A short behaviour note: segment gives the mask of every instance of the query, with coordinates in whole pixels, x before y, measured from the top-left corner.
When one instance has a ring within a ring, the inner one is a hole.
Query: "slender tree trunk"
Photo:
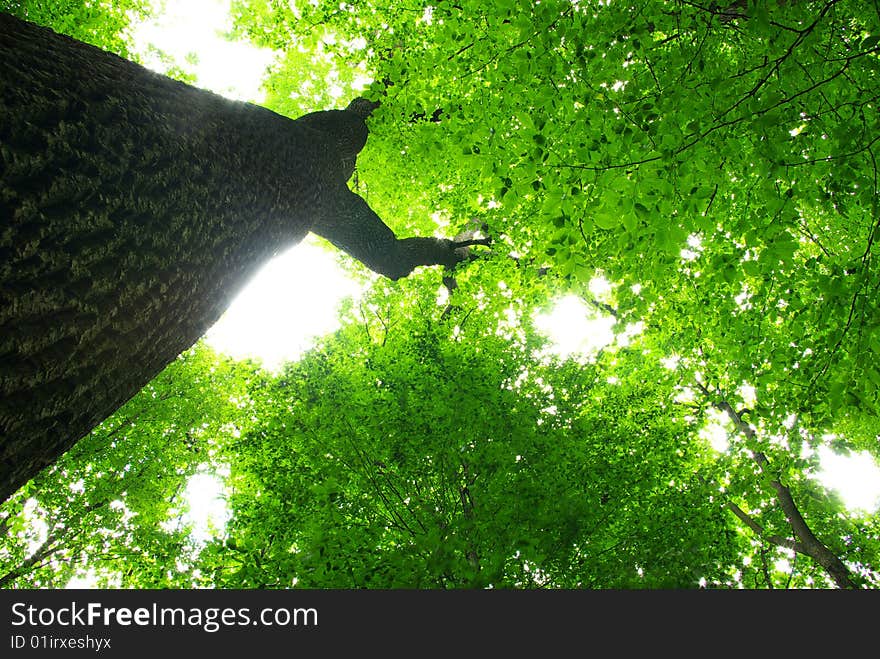
[[[763,473],[770,478],[770,484],[776,493],[777,500],[797,540],[789,547],[815,560],[828,574],[839,588],[851,589],[858,587],[850,571],[840,558],[816,536],[802,515],[788,487],[772,474],[768,460],[762,452],[752,451],[751,455]],[[725,412],[741,433],[750,438],[755,439],[755,432],[736,412],[726,401],[722,401],[715,406]]]
[[[0,501],[5,499],[126,401],[173,359],[203,335],[259,266],[276,253],[300,241],[313,227],[381,273],[400,278],[420,264],[455,262],[453,242],[408,238],[415,250],[396,237],[345,184],[366,137],[365,112],[333,111],[296,122],[254,105],[234,102],[161,76],[111,54],[0,13]],[[344,227],[333,218],[348,218]]]
[[[772,543],[795,551],[811,558],[825,570],[839,588],[850,589],[859,587],[850,570],[837,555],[816,536],[801,513],[789,489],[773,474],[768,460],[764,454],[751,449],[750,454],[775,491],[777,500],[793,532],[794,540],[766,534],[761,526],[732,502],[727,505],[729,509],[761,537]],[[757,442],[758,438],[753,428],[747,423],[742,418],[726,400],[717,400],[702,383],[696,382],[698,387],[717,409],[725,413],[740,433],[751,440]]]

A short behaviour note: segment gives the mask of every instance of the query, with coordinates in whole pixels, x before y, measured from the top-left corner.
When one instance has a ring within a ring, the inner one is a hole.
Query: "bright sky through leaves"
[[[611,343],[614,339],[613,327],[615,323],[614,317],[600,315],[591,310],[581,299],[573,295],[568,295],[556,301],[549,312],[536,316],[535,325],[552,340],[552,352],[564,357],[591,354]]]
[[[185,518],[192,526],[192,537],[198,543],[208,541],[224,528],[230,514],[224,496],[224,484],[221,478],[210,473],[198,473],[188,480],[186,491],[186,496],[188,508]]]
[[[229,0],[187,0],[183,2],[169,0],[164,3],[163,11],[156,11],[154,17],[136,26],[133,36],[146,65],[161,69],[161,63],[147,52],[146,45],[153,45],[173,57],[176,62],[197,76],[197,85],[236,100],[259,102],[262,98],[261,84],[263,73],[274,57],[272,51],[255,47],[247,43],[226,41],[221,34],[230,28]]]
[[[870,454],[864,451],[848,456],[843,456],[835,453],[826,447],[820,447],[819,452],[822,470],[818,476],[825,486],[837,490],[845,501],[848,508],[874,512],[880,506],[880,471]]]
[[[338,325],[338,307],[344,297],[358,294],[359,286],[336,264],[333,254],[317,245],[313,238],[307,240],[275,258],[264,266],[236,299],[221,319],[206,335],[207,342],[215,349],[236,358],[258,358],[266,369],[275,370],[285,361],[294,360],[312,345],[314,339],[335,330]]]

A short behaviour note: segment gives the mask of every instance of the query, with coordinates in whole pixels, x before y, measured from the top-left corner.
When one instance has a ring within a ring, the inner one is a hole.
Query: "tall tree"
[[[212,361],[190,360],[177,379],[158,379],[57,463],[0,507],[1,552],[10,584],[64,585],[73,563],[133,586],[198,585],[236,587],[306,585],[543,586],[878,587],[880,536],[877,508],[853,509],[816,479],[822,450],[880,452],[877,175],[880,15],[867,0],[708,4],[678,0],[649,3],[504,0],[406,4],[235,0],[236,31],[280,52],[267,85],[266,107],[292,118],[361,94],[362,73],[377,80],[368,97],[381,99],[353,186],[402,235],[464,232],[481,223],[495,243],[478,268],[459,269],[443,288],[436,268],[391,284],[380,278],[344,330],[279,376],[226,380]],[[186,446],[194,439],[208,439],[206,464],[229,477],[230,525],[194,559],[189,544],[156,524],[171,512],[161,493],[193,472]],[[618,340],[596,355],[546,364],[528,318],[564,291],[611,318]],[[127,509],[137,513],[117,539],[106,530]],[[21,536],[35,515],[48,525],[46,537]],[[199,568],[174,575],[153,568],[162,560]],[[161,488],[136,488],[137,475],[163,474]],[[144,472],[143,455],[176,468]],[[726,447],[705,437],[726,429]],[[591,287],[598,273],[606,280],[603,294]],[[192,406],[206,388],[219,395]],[[230,422],[205,427],[198,417]]]
[[[397,280],[419,265],[453,265],[465,255],[455,242],[431,238],[399,239],[346,184],[367,138],[366,120],[377,104],[358,98],[345,109],[310,114],[294,121],[257,106],[234,102],[151,72],[117,56],[2,13],[0,22],[0,141],[2,149],[0,267],[0,494],[3,500],[127,400],[214,323],[243,284],[271,256],[315,231],[384,275]]]

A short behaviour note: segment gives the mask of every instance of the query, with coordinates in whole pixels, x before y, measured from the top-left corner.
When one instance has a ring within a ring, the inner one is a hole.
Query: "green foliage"
[[[818,561],[780,545],[795,536],[773,483],[785,485],[818,540],[849,567],[857,586],[880,586],[880,531],[877,511],[851,511],[816,482],[819,446],[880,455],[880,301],[877,145],[880,132],[880,18],[873,3],[857,0],[755,3],[505,1],[410,4],[235,0],[233,35],[280,51],[266,84],[268,107],[289,116],[345,104],[371,78],[366,94],[380,101],[353,185],[399,235],[454,235],[481,226],[493,245],[455,273],[455,289],[438,305],[442,273],[430,268],[397,283],[375,282],[365,300],[347,310],[342,328],[276,377],[199,351],[188,354],[59,463],[0,509],[7,583],[57,586],[85,569],[134,586],[511,588],[824,587],[835,585]],[[617,333],[640,323],[643,331],[596,354],[571,360],[550,359],[531,317],[564,293],[615,316]],[[180,488],[203,465],[218,473],[228,466],[230,519],[224,532],[202,547],[166,520],[181,508]],[[730,449],[716,453],[701,434],[717,409],[727,410]],[[29,547],[28,513],[47,520],[53,559]],[[41,10],[40,21],[58,24],[96,9],[60,2]],[[125,4],[91,41],[114,49]],[[0,7],[27,17],[47,3],[5,2]],[[588,286],[597,275],[612,283],[612,293],[599,301]]]
[[[187,503],[184,490],[190,477],[203,469],[216,472],[222,465],[219,450],[224,444],[224,438],[238,432],[240,404],[247,397],[247,384],[255,375],[254,367],[224,359],[199,346],[185,353],[109,419],[99,426],[59,460],[0,506],[0,581],[4,586],[33,587],[62,587],[72,578],[89,578],[100,586],[145,587],[186,587],[192,585],[188,566],[196,551],[185,516]]]
[[[146,0],[126,0],[110,2],[93,2],[89,0],[53,0],[49,2],[42,0],[0,0],[0,10],[31,22],[51,28],[55,31],[126,57],[130,56],[129,43],[126,31],[133,20],[145,17],[149,14],[152,5]]]
[[[257,423],[233,445],[230,536],[202,552],[218,562],[211,584],[230,587],[436,588],[493,587],[696,587],[701,579],[722,580],[733,535],[729,520],[710,499],[701,471],[709,459],[703,450],[679,456],[681,424],[669,418],[657,387],[637,391],[600,381],[598,368],[534,360],[530,344],[482,335],[483,319],[470,314],[464,330],[460,310],[440,319],[442,308],[421,310],[398,297],[367,304],[345,327],[286,370],[255,399]],[[680,510],[687,509],[691,523],[681,526]],[[211,562],[199,568],[207,576]]]

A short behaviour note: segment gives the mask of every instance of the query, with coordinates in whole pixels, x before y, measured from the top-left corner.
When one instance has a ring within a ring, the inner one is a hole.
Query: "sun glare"
[[[698,432],[699,437],[707,441],[714,450],[720,453],[726,452],[729,447],[729,435],[726,425],[727,419],[725,413],[710,408],[706,413],[706,423]]]
[[[260,361],[265,368],[275,370],[285,361],[295,359],[311,345],[315,338],[332,331],[338,326],[337,311],[342,298],[358,293],[359,286],[336,265],[334,254],[319,246],[315,240],[307,240],[268,263],[238,296],[220,320],[207,333],[206,340],[213,348],[235,358],[252,358]],[[185,2],[162,2],[153,17],[132,29],[135,46],[147,65],[162,71],[163,64],[151,51],[151,44],[172,56],[177,63],[196,75],[196,85],[234,99],[259,102],[263,95],[261,84],[263,76],[275,53],[241,42],[231,42],[222,37],[230,28],[230,0],[189,0]]]
[[[818,449],[822,470],[817,476],[824,486],[837,492],[843,500],[847,509],[869,512],[876,512],[880,506],[880,469],[871,455],[865,451],[845,456],[839,454],[824,446]]]
[[[616,321],[613,317],[601,315],[586,305],[577,295],[567,295],[557,300],[550,311],[535,317],[535,326],[552,341],[551,352],[564,358],[580,355],[589,356],[614,341],[613,327]]]
[[[145,65],[161,72],[167,69],[149,46],[154,46],[173,58],[175,62],[196,76],[196,85],[236,100],[260,102],[264,95],[261,86],[264,72],[274,58],[274,52],[245,43],[228,41],[222,35],[231,28],[230,0],[188,0],[182,2],[169,1],[159,2],[153,17],[133,26],[132,33],[135,48]]]
[[[310,238],[267,263],[236,298],[226,312],[206,335],[206,342],[216,350],[235,358],[253,358],[260,361],[265,369],[276,370],[286,361],[295,360],[312,345],[316,338],[333,331],[339,326],[338,313],[343,298],[358,295],[361,287],[338,266],[335,255],[318,244],[316,239]]]
[[[196,543],[201,544],[208,541],[224,530],[230,513],[224,498],[224,482],[221,476],[210,473],[201,472],[194,475],[188,480],[185,495],[188,508],[183,520],[192,526],[191,536]]]

